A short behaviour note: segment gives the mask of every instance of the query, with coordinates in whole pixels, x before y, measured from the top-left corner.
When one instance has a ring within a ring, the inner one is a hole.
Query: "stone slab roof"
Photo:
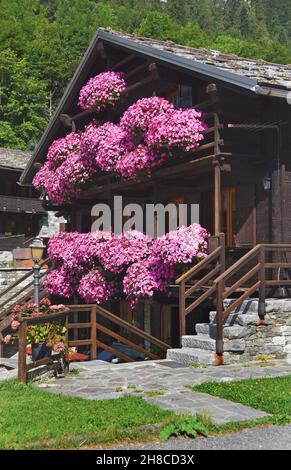
[[[0,147],[0,168],[4,168],[22,171],[26,166],[31,156],[31,152],[23,151],[17,149],[13,149],[3,148]]]
[[[169,53],[193,61],[220,68],[222,70],[240,75],[256,80],[259,85],[274,86],[278,86],[291,89],[291,65],[285,65],[267,62],[263,60],[258,60],[243,58],[233,54],[226,54],[219,51],[200,48],[195,48],[178,45],[171,41],[161,41],[134,35],[117,32],[108,28],[106,31],[117,37],[127,39],[133,42],[154,48],[164,52]]]

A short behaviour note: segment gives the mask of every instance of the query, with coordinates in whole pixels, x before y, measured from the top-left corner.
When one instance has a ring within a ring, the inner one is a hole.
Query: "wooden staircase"
[[[291,265],[289,261],[291,254],[291,244],[258,244],[227,269],[225,269],[225,252],[224,233],[216,237],[212,237],[212,245],[208,256],[178,279],[176,282],[179,287],[179,308],[181,349],[170,349],[167,353],[167,358],[183,363],[212,364],[220,365],[229,362],[228,351],[234,352],[231,348],[237,349],[238,353],[244,351],[240,343],[224,341],[224,329],[228,319],[233,317],[233,312],[243,307],[246,302],[256,309],[256,325],[265,325],[265,319],[267,294],[279,288],[287,288],[291,286],[290,273]],[[207,328],[207,324],[197,325],[196,335],[186,335],[186,316],[199,307],[202,303],[211,298],[217,309],[214,313],[215,321],[210,317],[211,328]],[[281,298],[291,298],[287,290],[283,296],[281,293]],[[257,300],[253,299],[254,294],[258,296]],[[190,298],[196,293],[196,298]]]
[[[171,346],[151,335],[131,323],[120,318],[116,315],[102,307],[96,304],[88,305],[65,305],[70,309],[69,320],[67,325],[69,342],[69,346],[78,348],[78,350],[85,350],[91,359],[96,359],[99,351],[106,351],[122,361],[127,362],[133,362],[134,360],[125,350],[133,351],[139,355],[140,359],[160,359],[166,356],[166,352]],[[4,348],[3,337],[5,333],[5,329],[10,325],[11,321],[13,307],[18,304],[23,305],[33,301],[33,274],[30,270],[29,272],[0,292],[0,358],[4,356]],[[47,268],[41,271],[41,279],[40,294],[42,298],[46,295],[43,285],[43,281],[47,273],[52,269],[50,260],[48,258],[40,265]]]

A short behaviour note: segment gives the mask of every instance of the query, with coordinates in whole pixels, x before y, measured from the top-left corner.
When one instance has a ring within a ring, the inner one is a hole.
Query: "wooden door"
[[[240,184],[235,189],[235,207],[233,220],[234,224],[234,231],[235,245],[239,247],[248,246],[252,246],[256,244],[256,216],[255,193],[255,184]]]

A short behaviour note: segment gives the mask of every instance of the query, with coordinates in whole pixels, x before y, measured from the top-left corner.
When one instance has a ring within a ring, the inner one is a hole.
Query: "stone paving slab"
[[[78,373],[61,378],[43,381],[38,385],[48,392],[57,393],[93,400],[117,399],[125,395],[137,396],[162,408],[171,410],[178,414],[208,414],[214,422],[220,424],[232,421],[252,420],[267,416],[264,412],[239,404],[205,394],[191,391],[188,387],[211,381],[227,382],[251,378],[275,377],[291,375],[291,364],[284,360],[273,360],[269,362],[230,365],[221,367],[210,366],[201,368],[179,367],[168,360],[162,360],[122,364],[111,364],[95,361],[73,364],[70,369],[77,369]]]

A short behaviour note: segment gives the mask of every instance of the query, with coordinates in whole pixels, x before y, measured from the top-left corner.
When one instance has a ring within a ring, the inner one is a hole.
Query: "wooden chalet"
[[[112,203],[113,195],[123,195],[123,202],[156,203],[195,203],[200,205],[200,222],[213,236],[209,245],[209,256],[201,265],[195,266],[171,288],[171,295],[143,305],[135,313],[135,323],[144,331],[176,347],[179,337],[193,331],[193,323],[204,319],[214,304],[220,311],[217,333],[217,353],[222,354],[221,339],[222,317],[227,314],[223,303],[223,299],[234,296],[238,304],[252,295],[259,296],[261,320],[264,313],[265,296],[279,294],[278,287],[291,285],[289,274],[291,266],[288,256],[291,246],[291,109],[290,94],[291,67],[227,55],[213,50],[196,49],[99,28],[20,179],[22,185],[30,185],[38,164],[44,162],[48,148],[52,141],[75,129],[80,130],[94,118],[94,114],[80,111],[77,104],[79,90],[92,76],[107,70],[125,71],[128,88],[119,106],[108,114],[108,119],[117,122],[123,111],[138,98],[156,95],[166,97],[178,107],[194,107],[204,111],[209,128],[205,133],[205,138],[198,151],[155,170],[151,177],[133,181],[120,181],[113,175],[100,174],[90,186],[86,187],[78,199],[66,206],[54,207],[46,200],[46,207],[64,214],[69,219],[69,230],[90,231],[92,223],[91,207],[98,202]],[[118,306],[111,305],[110,309],[121,319],[131,321],[133,314],[125,303]]]
[[[22,246],[25,240],[34,236],[39,232],[41,219],[46,213],[38,194],[32,186],[20,186],[18,182],[22,172],[31,157],[31,153],[13,149],[0,148],[0,251],[11,251],[18,246]]]

